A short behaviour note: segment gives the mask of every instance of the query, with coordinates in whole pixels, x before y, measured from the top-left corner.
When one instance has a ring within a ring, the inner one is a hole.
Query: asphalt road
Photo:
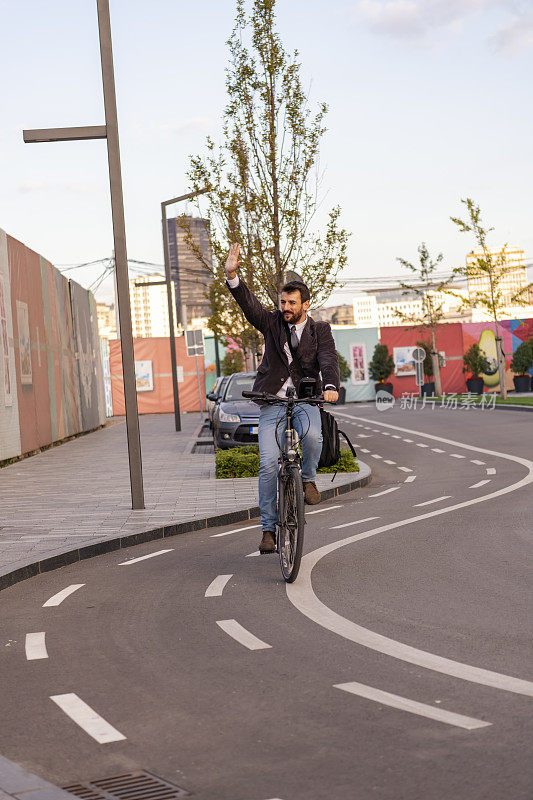
[[[250,522],[154,542],[67,567],[16,585],[0,594],[2,673],[0,753],[61,786],[144,768],[183,787],[200,800],[368,800],[532,800],[533,674],[531,655],[531,583],[527,568],[532,543],[532,416],[521,412],[376,409],[350,406],[339,410],[339,419],[375,473],[371,486],[310,510],[301,575],[287,591],[276,556],[254,557],[260,528],[247,529]],[[57,605],[42,606],[58,592],[80,584]],[[127,564],[123,562],[149,555],[154,557]]]

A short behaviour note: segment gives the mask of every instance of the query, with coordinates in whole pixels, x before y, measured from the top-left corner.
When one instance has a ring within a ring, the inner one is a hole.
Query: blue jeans
[[[277,509],[277,483],[279,448],[276,439],[276,425],[277,427],[277,440],[283,447],[285,428],[285,407],[280,405],[264,405],[260,410],[258,433],[260,456],[259,481],[259,501],[262,529],[274,531],[278,520]],[[314,405],[302,404],[296,406],[293,413],[293,425],[302,441],[302,477],[305,482],[314,481],[322,447],[321,417],[318,407]]]

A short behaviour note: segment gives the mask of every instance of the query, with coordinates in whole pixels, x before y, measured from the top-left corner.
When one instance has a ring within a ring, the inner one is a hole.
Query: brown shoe
[[[316,486],[315,482],[304,482],[303,485],[304,489],[305,501],[308,504],[312,505],[317,504],[321,502],[321,495]]]
[[[269,554],[275,552],[276,546],[274,532],[266,530],[263,532],[262,539],[259,545],[259,552],[262,554]]]

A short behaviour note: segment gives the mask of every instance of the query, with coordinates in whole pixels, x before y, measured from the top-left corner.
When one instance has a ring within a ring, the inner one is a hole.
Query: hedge
[[[216,470],[215,475],[216,479],[229,478],[258,477],[260,456],[258,445],[249,445],[247,446],[216,451],[215,458]],[[359,472],[359,466],[349,449],[341,449],[341,455],[339,461],[336,465],[319,469],[318,473],[351,472]]]

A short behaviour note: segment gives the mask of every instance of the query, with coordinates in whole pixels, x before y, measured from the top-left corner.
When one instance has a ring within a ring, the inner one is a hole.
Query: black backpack
[[[321,454],[318,465],[318,468],[334,466],[339,460],[340,456],[340,436],[342,435],[346,441],[354,457],[357,457],[356,452],[347,435],[343,432],[339,430],[335,418],[321,407],[319,407],[321,419],[323,444]]]

